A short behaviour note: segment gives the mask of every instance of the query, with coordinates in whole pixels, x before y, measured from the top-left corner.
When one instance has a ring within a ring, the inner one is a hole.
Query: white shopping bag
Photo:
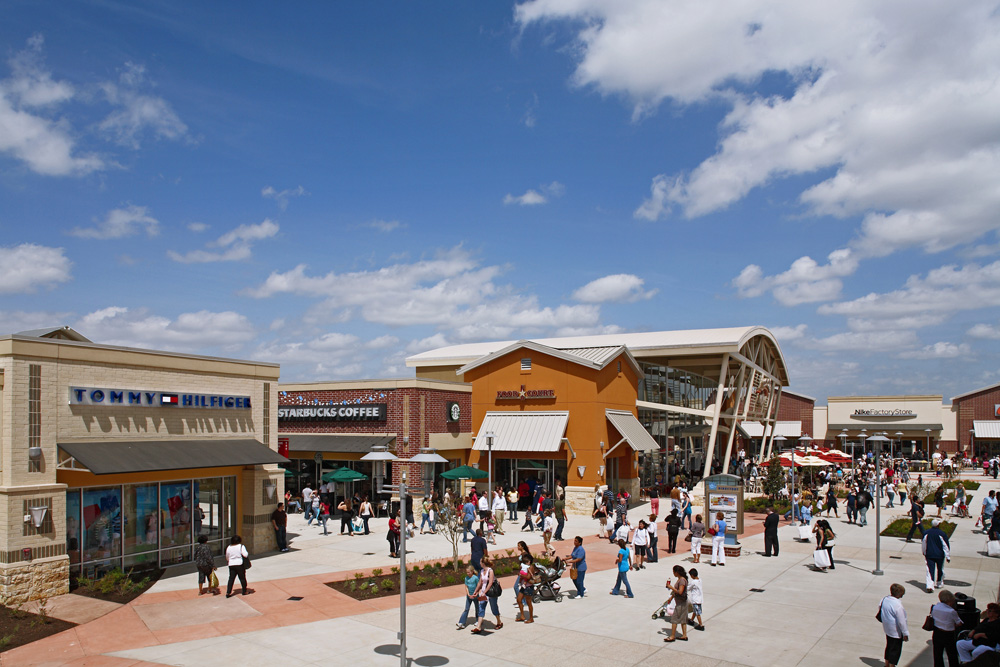
[[[824,549],[818,549],[814,551],[814,563],[817,568],[823,568],[831,566],[830,558],[828,552]]]
[[[1000,541],[995,540],[987,542],[987,550],[988,556],[996,557],[1000,557]]]
[[[801,525],[797,527],[798,529],[798,539],[804,541],[810,541],[811,537],[811,531],[809,526],[801,526]]]

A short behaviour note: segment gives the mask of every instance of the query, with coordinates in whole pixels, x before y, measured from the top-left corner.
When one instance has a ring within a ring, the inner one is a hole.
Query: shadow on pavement
[[[416,658],[408,658],[408,663],[416,665],[420,667],[439,667],[449,663],[449,659],[443,656],[424,656]],[[392,644],[376,646],[374,650],[377,654],[399,656],[400,652],[400,645]]]

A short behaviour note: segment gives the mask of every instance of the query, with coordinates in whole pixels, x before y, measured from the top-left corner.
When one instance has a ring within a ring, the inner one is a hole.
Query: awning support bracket
[[[603,457],[606,461],[606,459],[610,454],[615,449],[623,443],[627,441],[627,440],[628,439],[623,437],[621,440],[612,447],[605,453],[604,453]]]

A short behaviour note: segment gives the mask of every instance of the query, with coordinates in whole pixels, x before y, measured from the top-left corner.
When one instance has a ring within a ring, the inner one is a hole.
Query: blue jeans
[[[517,509],[517,504],[515,503],[507,502],[508,512],[508,519],[512,521],[518,520]]]
[[[468,533],[472,531],[472,527],[474,520],[465,519],[463,523],[463,542],[468,542]]]
[[[430,520],[429,513],[422,513],[422,519],[419,531],[423,532],[424,528],[429,525],[433,531],[433,525]]]
[[[477,601],[477,613],[479,618],[485,618],[487,602],[488,601],[491,611],[495,617],[499,618],[500,616],[498,602],[498,598],[487,596],[487,600],[481,600]]]
[[[582,597],[585,593],[585,589],[584,582],[586,571],[578,571],[577,578],[573,581],[576,588],[578,597]]]
[[[554,535],[553,536],[554,539],[559,540],[563,539],[562,532],[564,527],[565,521],[565,517],[558,517],[557,520],[557,527]]]
[[[475,599],[467,595],[466,598],[464,610],[459,620],[460,625],[468,625],[468,618],[470,607],[473,609],[474,613],[478,613],[477,611],[478,605]]]
[[[320,515],[317,519],[317,523],[318,525],[322,522],[324,533],[322,534],[327,535],[328,533],[327,524],[329,517],[329,513],[324,515]]]
[[[859,516],[858,522],[863,526],[867,526],[867,520],[866,515],[868,510],[867,506],[858,510]]]
[[[306,504],[304,511],[304,517],[307,521],[307,525],[311,525],[311,522],[314,517],[313,509],[311,504]]]
[[[628,571],[619,571],[615,586],[612,591],[612,595],[619,595],[621,584],[624,583],[628,597],[634,597],[627,577]]]

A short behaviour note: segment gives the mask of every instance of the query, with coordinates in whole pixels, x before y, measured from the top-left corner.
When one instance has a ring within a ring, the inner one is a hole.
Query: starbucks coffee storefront
[[[0,428],[0,506],[8,518],[0,532],[0,600],[7,604],[67,592],[71,576],[98,576],[112,568],[155,568],[190,562],[199,536],[206,536],[214,552],[220,555],[232,534],[240,534],[253,554],[275,548],[268,517],[283,492],[283,478],[276,464],[286,461],[275,450],[278,365],[100,345],[65,327],[0,337],[0,401],[3,407]]]

